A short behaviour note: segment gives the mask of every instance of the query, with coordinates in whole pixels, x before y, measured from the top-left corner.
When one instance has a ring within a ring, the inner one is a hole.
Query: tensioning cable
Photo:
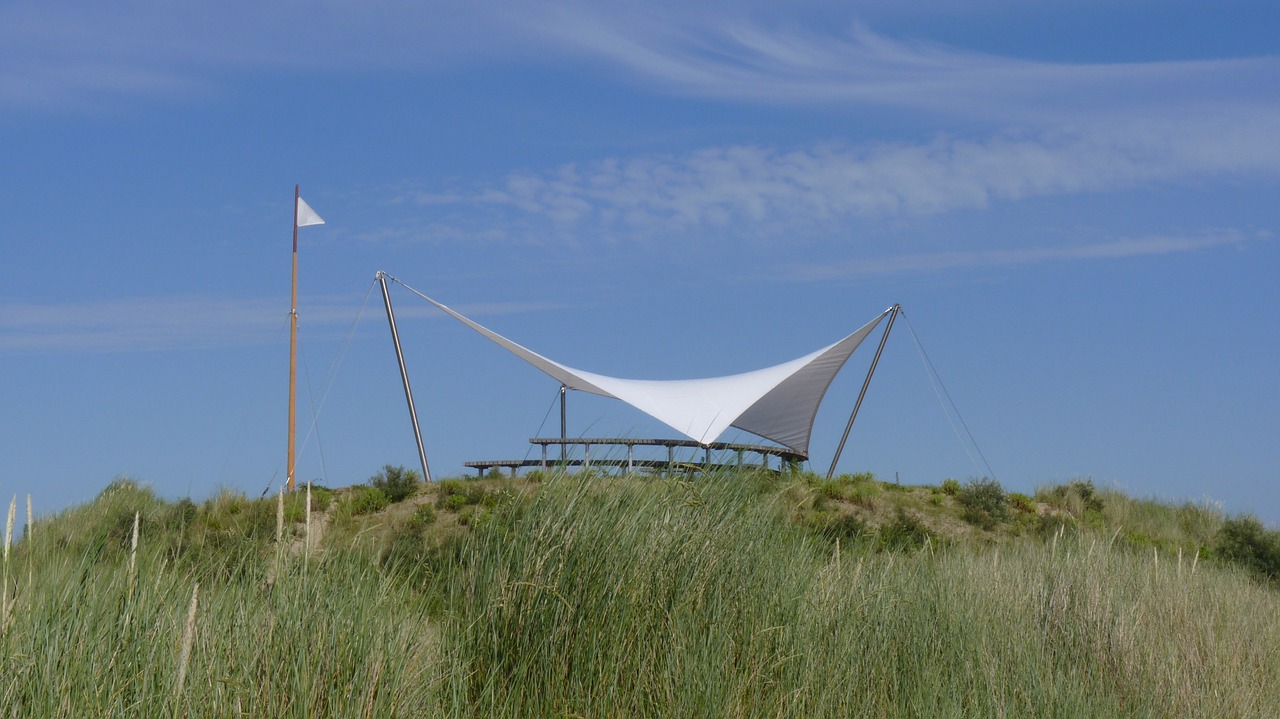
[[[926,374],[953,431],[964,448],[966,453],[974,467],[981,473],[982,469],[969,450],[970,443],[986,468],[988,475],[994,480],[998,480],[973,436],[936,369],[925,351],[921,342],[905,312],[900,311],[912,336],[925,368]],[[950,415],[953,411],[969,440],[967,444],[961,435]],[[947,403],[952,408],[950,413],[947,409]],[[945,404],[943,400],[944,394],[946,398]]]
[[[353,341],[356,330],[366,308],[376,282],[376,279],[369,287],[359,309],[348,330],[341,346],[322,382],[322,392],[320,402],[316,405],[311,390],[309,374],[304,356],[304,373],[307,377],[308,393],[312,408],[312,420],[299,450],[299,455],[305,450],[312,435],[315,433],[319,447],[318,419],[330,393],[343,360]],[[326,473],[323,452],[321,447],[320,454],[322,473]]]
[[[560,393],[560,389],[558,388],[541,422],[534,435],[536,437],[541,437],[543,428],[545,424],[556,404],[559,398]],[[533,444],[531,443],[522,460],[528,460],[529,456],[532,452]]]

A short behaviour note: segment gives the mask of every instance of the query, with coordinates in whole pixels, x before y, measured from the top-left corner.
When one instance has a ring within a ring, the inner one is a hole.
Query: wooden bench
[[[471,461],[463,463],[465,467],[476,469],[480,477],[493,468],[508,468],[514,478],[522,467],[536,467],[544,470],[555,467],[580,467],[588,469],[594,466],[624,468],[630,473],[638,468],[662,471],[682,470],[689,471],[719,471],[744,467],[746,452],[759,453],[761,470],[773,471],[769,464],[769,456],[779,456],[779,471],[803,461],[806,457],[786,448],[763,445],[718,442],[704,445],[690,440],[613,438],[532,438],[529,443],[541,446],[541,459]],[[656,459],[636,458],[633,451],[636,446],[666,446],[667,456],[666,460]],[[627,447],[627,459],[606,456],[591,459],[591,446]],[[692,448],[704,450],[702,460],[678,461],[675,456],[676,448]],[[712,452],[731,451],[736,452],[736,462],[728,463],[712,460]],[[583,458],[567,457],[564,449],[572,446],[583,446]],[[562,446],[561,459],[548,458],[548,446]]]

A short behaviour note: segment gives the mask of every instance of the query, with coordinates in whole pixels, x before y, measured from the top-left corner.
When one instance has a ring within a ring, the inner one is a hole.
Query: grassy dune
[[[672,716],[1275,717],[1280,709],[1280,591],[1223,540],[1230,521],[1211,507],[1148,502],[1078,484],[991,504],[977,486],[899,487],[856,476],[827,484],[807,475],[771,476],[745,473],[693,480],[548,476],[539,481],[461,480],[438,484],[394,505],[367,489],[316,493],[309,547],[303,495],[254,502],[226,492],[200,504],[160,501],[144,488],[118,481],[92,503],[37,521],[6,561],[8,616],[1,628],[0,716]]]

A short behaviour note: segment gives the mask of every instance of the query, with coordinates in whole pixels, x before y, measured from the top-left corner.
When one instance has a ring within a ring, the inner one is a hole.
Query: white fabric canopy
[[[886,311],[844,339],[802,357],[767,368],[729,376],[686,380],[645,380],[618,378],[575,369],[548,359],[488,329],[427,296],[417,293],[433,305],[563,384],[567,388],[621,400],[659,420],[702,445],[716,441],[731,425],[774,441],[806,457],[816,411],[836,373],[890,310]]]

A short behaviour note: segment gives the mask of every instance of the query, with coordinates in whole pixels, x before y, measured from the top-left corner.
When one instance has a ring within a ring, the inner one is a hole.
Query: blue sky
[[[13,2],[0,7],[0,370],[0,495],[32,493],[39,512],[91,497],[117,474],[151,483],[162,495],[205,497],[224,485],[256,495],[283,477],[292,194],[295,182],[328,224],[300,231],[302,367],[299,477],[338,486],[362,481],[384,464],[417,463],[386,326],[371,282],[380,269],[533,349],[573,366],[619,376],[666,378],[727,374],[779,363],[835,341],[898,301],[996,476],[1011,491],[1084,477],[1137,495],[1219,503],[1280,525],[1280,388],[1275,369],[1280,342],[1280,202],[1280,7],[1262,2],[1003,2],[732,3],[484,2],[456,4],[334,1],[273,3]],[[555,383],[393,287],[433,472],[457,475],[466,460],[524,456],[529,436],[555,433]],[[907,325],[897,325],[840,467],[921,484],[988,473],[941,407]],[[571,395],[570,434],[671,435],[670,431],[619,403]],[[813,435],[814,469],[825,470],[871,355],[866,346],[833,385]]]

